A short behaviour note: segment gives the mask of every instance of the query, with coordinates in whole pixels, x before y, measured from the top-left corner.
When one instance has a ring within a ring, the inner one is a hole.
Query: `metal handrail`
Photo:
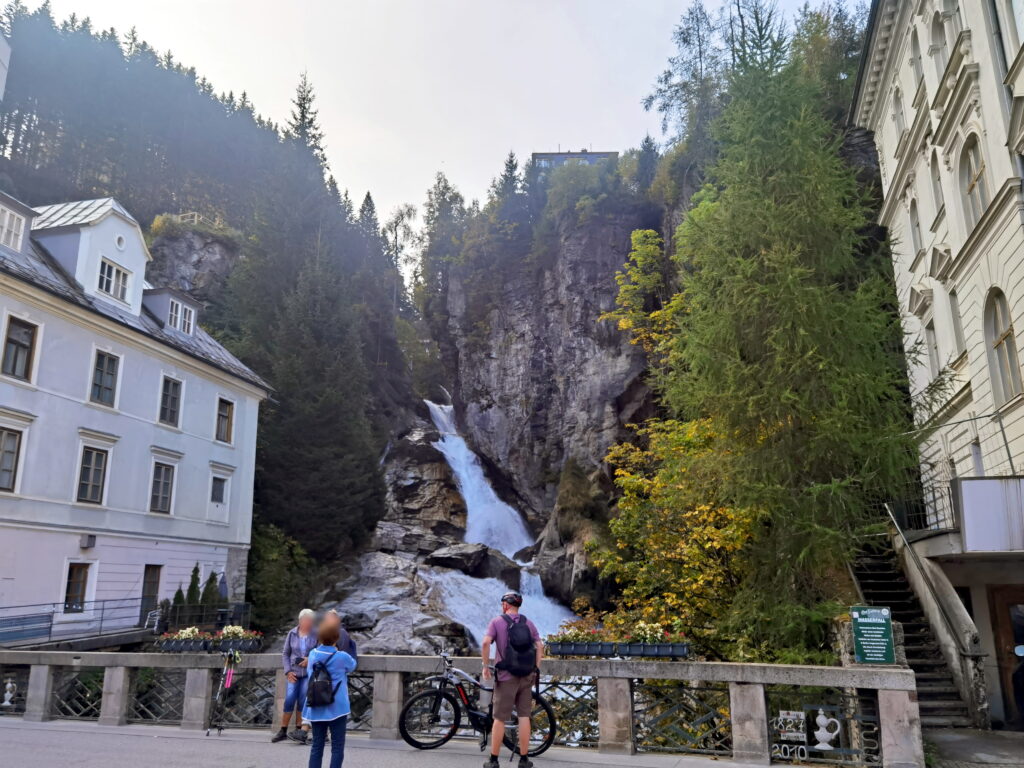
[[[922,575],[933,600],[938,608],[944,624],[956,643],[958,652],[962,657],[984,657],[988,654],[969,651],[965,646],[964,640],[954,628],[953,623],[942,601],[939,597],[935,589],[930,576],[924,566],[922,560],[905,535],[894,515],[889,503],[885,503],[884,506],[891,521]]]

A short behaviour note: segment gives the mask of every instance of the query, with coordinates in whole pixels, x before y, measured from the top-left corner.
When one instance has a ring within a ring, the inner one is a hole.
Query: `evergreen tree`
[[[199,564],[197,562],[192,570],[188,587],[186,592],[185,599],[187,605],[192,606],[199,605],[201,601],[201,581]]]
[[[173,596],[172,605],[176,607],[186,605],[186,598],[180,583]]]
[[[292,101],[293,107],[287,127],[287,134],[295,139],[312,154],[323,168],[328,167],[323,142],[324,135],[319,124],[318,111],[315,107],[315,92],[305,70],[301,75],[295,96]]]
[[[641,193],[646,192],[651,186],[656,175],[659,156],[657,144],[650,135],[646,135],[641,143],[637,159],[636,184]]]
[[[367,373],[362,361],[359,322],[346,287],[336,272],[323,263],[311,262],[304,267],[293,290],[286,295],[272,331],[271,345],[275,352],[271,370],[278,394],[262,432],[265,442],[275,448],[273,455],[261,454],[260,516],[294,536],[310,554],[322,561],[364,543],[382,510],[383,488],[365,409],[369,398]]]
[[[219,582],[217,574],[211,571],[203,586],[199,602],[202,606],[207,608],[219,606],[222,602],[219,590]]]

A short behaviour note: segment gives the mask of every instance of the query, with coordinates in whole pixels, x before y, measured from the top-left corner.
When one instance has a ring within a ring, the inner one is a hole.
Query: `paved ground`
[[[25,723],[19,718],[0,718],[0,767],[5,768],[133,768],[137,766],[154,766],[164,768],[306,768],[309,748],[289,742],[269,744],[269,732],[230,730],[219,736],[205,737],[202,732],[185,732],[175,727],[136,725],[117,727],[102,727],[92,723],[57,721],[46,723]],[[345,768],[480,768],[484,758],[472,744],[458,743],[430,752],[415,751],[402,742],[373,741],[361,736],[352,736],[346,750]],[[739,768],[739,763],[695,757],[642,756],[626,757],[599,755],[593,750],[552,749],[536,761],[538,768],[607,768],[613,766],[644,768]],[[508,752],[503,755],[502,767],[514,768],[516,764],[507,762]]]
[[[924,739],[934,747],[937,754],[937,768],[973,768],[978,765],[1024,768],[1024,732],[994,731],[984,731],[973,729],[936,729],[924,731]]]

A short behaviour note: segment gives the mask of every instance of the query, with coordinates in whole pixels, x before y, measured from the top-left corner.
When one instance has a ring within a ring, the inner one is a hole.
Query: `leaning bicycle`
[[[488,691],[479,680],[455,667],[449,654],[441,653],[441,673],[426,679],[432,687],[414,694],[405,704],[399,717],[399,730],[403,739],[413,747],[424,750],[438,748],[456,736],[462,726],[464,713],[471,729],[480,735],[479,742],[481,751],[487,750],[493,721],[492,704],[489,699],[485,707],[481,703],[481,694]],[[554,743],[557,726],[554,710],[548,701],[534,691],[531,718],[531,734],[528,755],[533,758],[546,751]],[[506,724],[504,745],[515,753],[518,748],[518,718]]]

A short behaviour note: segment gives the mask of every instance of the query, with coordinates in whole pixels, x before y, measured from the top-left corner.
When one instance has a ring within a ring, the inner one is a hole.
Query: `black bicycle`
[[[434,686],[415,694],[407,701],[400,714],[399,730],[405,742],[418,749],[435,749],[445,744],[456,736],[462,724],[462,716],[465,711],[469,727],[481,735],[479,740],[481,751],[487,750],[493,721],[491,703],[484,708],[480,704],[480,692],[486,690],[480,681],[455,667],[449,654],[443,652],[440,657],[443,670],[441,674],[427,678],[426,682]],[[557,728],[554,710],[548,701],[534,691],[529,756],[534,757],[546,751],[554,742]],[[518,719],[506,724],[504,745],[514,752],[518,749]]]

